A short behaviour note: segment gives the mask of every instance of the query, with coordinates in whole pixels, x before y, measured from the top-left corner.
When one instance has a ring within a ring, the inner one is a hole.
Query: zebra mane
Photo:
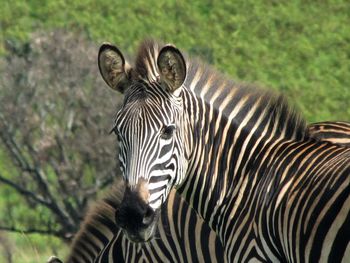
[[[209,103],[212,99],[217,90],[220,90],[219,96],[215,99],[214,108],[217,103],[217,109],[227,97],[232,97],[232,102],[225,109],[222,115],[229,114],[234,107],[237,101],[245,97],[249,97],[245,105],[248,108],[252,107],[257,104],[260,111],[265,113],[269,117],[269,121],[277,126],[276,134],[284,132],[285,139],[300,139],[308,137],[308,131],[306,121],[301,117],[300,113],[291,107],[284,95],[253,85],[245,83],[237,83],[224,74],[220,73],[204,62],[196,58],[190,58],[187,54],[183,54],[187,64],[187,75],[184,86],[194,91],[197,96],[202,96],[205,102]],[[140,45],[136,56],[135,71],[141,76],[151,81],[157,81],[159,76],[157,65],[157,59],[159,51],[165,45],[160,42],[150,39],[146,39]]]
[[[135,65],[135,70],[137,74],[144,78],[146,78],[150,81],[157,81],[159,76],[157,65],[157,60],[159,52],[161,48],[161,47],[165,45],[152,39],[145,39],[140,45],[137,53]]]
[[[103,230],[103,234],[111,239],[118,230],[117,226],[115,222],[115,214],[121,203],[123,198],[125,185],[123,180],[121,177],[117,177],[112,187],[108,192],[103,198],[92,205],[88,211],[83,222],[81,224],[79,230],[75,236],[72,242],[71,248],[72,248],[67,262],[71,262],[69,259],[80,249],[84,248],[87,244],[91,243],[91,239],[93,239],[94,233],[96,233]],[[109,228],[107,230],[106,228],[107,223]]]
[[[227,98],[232,98],[222,114],[227,116],[231,113],[238,102],[244,98],[248,98],[244,105],[248,110],[254,106],[258,108],[257,112],[264,112],[270,123],[276,125],[276,135],[284,133],[284,138],[289,139],[300,139],[308,137],[308,131],[306,121],[296,109],[290,105],[284,95],[275,91],[259,87],[253,84],[235,82],[226,75],[219,72],[208,65],[197,59],[187,59],[188,67],[188,76],[185,82],[185,86],[194,91],[195,94],[203,97],[204,101],[208,103],[213,100],[213,96],[217,96],[213,104],[215,108],[219,108]],[[257,120],[262,116],[252,116]]]

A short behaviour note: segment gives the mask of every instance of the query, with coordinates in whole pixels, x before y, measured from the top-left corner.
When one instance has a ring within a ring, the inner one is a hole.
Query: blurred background
[[[38,0],[18,1],[0,0],[0,262],[44,262],[51,254],[59,254],[62,259],[67,252],[67,245],[76,231],[89,203],[97,198],[112,181],[117,171],[115,137],[108,134],[121,99],[120,95],[109,90],[101,79],[97,66],[97,54],[100,43],[107,41],[116,44],[124,53],[132,55],[140,41],[147,36],[173,43],[182,50],[211,64],[234,79],[280,90],[304,115],[308,122],[331,120],[350,121],[350,2],[346,0],[293,0],[289,1],[279,0],[258,1],[248,0],[140,1],[94,1]]]

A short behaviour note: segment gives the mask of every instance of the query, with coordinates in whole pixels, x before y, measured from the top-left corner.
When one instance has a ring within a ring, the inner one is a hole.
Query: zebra
[[[323,122],[315,123],[309,126],[309,131],[312,136],[321,140],[326,141],[345,146],[350,147],[350,123],[348,122],[343,122],[339,121],[335,122],[331,122],[327,121],[329,122]]]
[[[222,262],[224,259],[223,247],[216,235],[207,225],[187,204],[173,189],[170,193],[169,197],[158,224],[158,234],[159,238],[155,239],[148,243],[140,244],[134,244],[127,240],[115,223],[114,218],[123,196],[123,182],[119,176],[109,193],[92,207],[84,221],[72,244],[67,263],[82,262],[195,262]],[[350,123],[342,122],[321,122],[308,125],[309,135],[318,140],[324,140],[349,147],[350,135]],[[61,263],[57,258],[52,258],[50,263]]]
[[[171,189],[175,189],[195,210],[218,236],[223,246],[227,262],[245,262],[249,261],[270,262],[282,262],[325,261],[340,262],[350,257],[350,223],[350,149],[311,138],[307,131],[307,125],[297,112],[292,110],[283,96],[248,85],[237,84],[184,55],[174,45],[163,45],[153,41],[144,41],[139,48],[134,66],[129,65],[118,48],[109,44],[101,45],[98,58],[101,75],[110,87],[124,93],[124,103],[117,115],[114,130],[119,142],[119,162],[126,185],[125,193],[115,219],[128,239],[134,242],[148,242],[155,236],[161,206],[167,199]]]
[[[126,185],[125,194],[116,214],[116,221],[128,238],[136,243],[150,241],[155,234],[155,226],[160,214],[160,207],[167,199],[171,189],[175,188],[217,234],[222,244],[227,261],[245,262],[251,260],[264,262],[279,261],[294,262],[315,260],[324,261],[331,257],[336,262],[349,256],[349,152],[348,148],[316,140],[308,134],[305,121],[289,107],[284,98],[252,86],[235,83],[206,66],[189,59],[173,46],[146,40],[140,47],[133,68],[127,63],[118,48],[106,43],[100,49],[98,61],[101,75],[110,87],[124,93],[124,104],[117,116],[114,130],[118,138],[120,149],[119,159]]]

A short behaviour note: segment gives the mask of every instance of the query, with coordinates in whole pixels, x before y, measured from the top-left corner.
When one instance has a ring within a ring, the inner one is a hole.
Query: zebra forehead
[[[131,105],[129,105],[123,109],[119,113],[118,111],[117,117],[115,122],[117,127],[119,131],[125,132],[129,132],[138,128],[145,129],[151,132],[153,129],[153,131],[161,129],[165,125],[174,123],[175,117],[173,114],[169,114],[168,110],[160,105],[154,104],[144,103],[140,103],[136,102]]]
[[[153,123],[152,126],[156,126],[173,123],[176,117],[175,116],[181,107],[180,103],[172,101],[168,96],[162,96],[162,94],[150,89],[146,91],[144,90],[141,91],[139,90],[134,91],[132,90],[125,95],[124,103],[122,107],[119,111],[116,116],[115,122],[117,126],[124,125],[130,125],[137,122],[140,123]]]

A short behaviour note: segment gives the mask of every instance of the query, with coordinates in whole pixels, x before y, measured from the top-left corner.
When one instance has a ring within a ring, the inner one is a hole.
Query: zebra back
[[[313,137],[318,139],[319,140],[326,141],[340,145],[346,146],[349,147],[350,145],[350,123],[348,122],[331,122],[327,121],[329,122],[322,122],[311,124],[309,127],[309,131],[312,136]]]

